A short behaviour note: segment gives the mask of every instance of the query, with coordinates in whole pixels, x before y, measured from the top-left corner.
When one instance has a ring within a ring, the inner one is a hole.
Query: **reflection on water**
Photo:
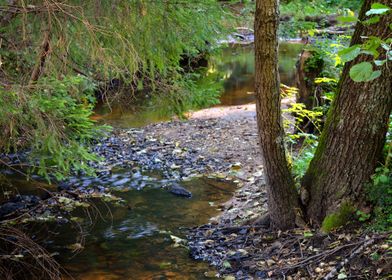
[[[194,195],[190,199],[176,196],[160,189],[155,189],[160,180],[149,180],[155,182],[156,186],[146,187],[138,191],[134,189],[124,192],[119,192],[115,194],[126,200],[131,209],[120,207],[113,207],[97,204],[104,219],[100,218],[95,220],[95,225],[88,232],[84,250],[75,256],[63,247],[75,242],[73,234],[66,234],[71,230],[66,227],[61,228],[55,242],[56,250],[60,252],[60,263],[77,279],[204,279],[204,272],[212,270],[205,263],[193,261],[185,248],[174,248],[170,235],[184,238],[185,230],[181,227],[190,227],[206,223],[210,217],[217,215],[218,211],[216,205],[229,199],[234,188],[234,184],[203,178],[195,180],[183,183],[184,187],[191,191]]]
[[[208,72],[214,72],[223,73],[224,81],[224,91],[221,96],[221,105],[241,105],[253,102],[255,101],[254,88],[254,72],[255,70],[254,51],[253,47],[237,47],[224,50],[219,57],[214,57],[210,66],[212,69]],[[295,43],[281,43],[279,49],[279,70],[281,83],[290,86],[294,86],[295,72],[295,65],[303,45]]]
[[[237,46],[225,49],[221,53],[211,57],[208,68],[199,80],[199,84],[209,87],[214,80],[218,83],[223,82],[223,91],[220,99],[221,103],[220,106],[235,105],[240,105],[254,102],[254,50],[252,46]],[[100,106],[97,110],[96,119],[101,120],[113,126],[126,127],[139,127],[158,122],[171,119],[173,112],[167,110],[169,102],[162,96],[156,102],[150,101],[137,101],[135,106],[128,106],[125,108],[120,104],[115,104],[110,108],[106,106]],[[279,69],[281,82],[286,85],[290,86],[294,86],[295,64],[303,45],[298,43],[281,42],[279,49]]]

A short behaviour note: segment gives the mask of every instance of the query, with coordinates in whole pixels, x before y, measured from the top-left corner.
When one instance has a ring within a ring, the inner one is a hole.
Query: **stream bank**
[[[217,272],[212,270],[204,273],[207,278],[222,277],[226,279],[290,279],[335,279],[339,275],[345,279],[352,275],[356,279],[383,279],[391,270],[388,252],[391,242],[388,234],[379,234],[361,228],[355,221],[347,227],[330,233],[323,233],[305,228],[284,232],[274,232],[252,222],[261,214],[266,212],[267,200],[261,157],[258,146],[257,125],[255,118],[255,105],[250,104],[238,106],[218,107],[190,113],[188,121],[174,121],[152,124],[140,129],[138,134],[143,139],[152,139],[152,145],[145,149],[147,157],[142,161],[154,163],[156,156],[147,156],[153,151],[158,152],[160,167],[169,178],[173,176],[186,181],[191,177],[198,177],[202,173],[222,181],[228,180],[237,184],[237,188],[232,198],[218,207],[222,211],[216,216],[211,218],[207,224],[188,230],[188,244],[191,256],[197,260],[203,260],[215,267]],[[190,152],[193,158],[199,159],[204,167],[199,170],[186,163]],[[127,142],[133,130],[119,130],[117,136],[121,142]],[[293,100],[284,100],[283,107]],[[168,146],[163,143],[174,143]],[[176,154],[174,161],[170,159]]]
[[[243,280],[254,279],[383,279],[391,272],[391,259],[389,253],[391,242],[389,233],[377,233],[362,227],[355,219],[347,226],[328,233],[312,230],[306,227],[285,232],[269,230],[254,222],[260,215],[266,212],[267,202],[265,184],[258,146],[257,128],[254,105],[213,108],[191,113],[185,122],[175,121],[151,125],[144,128],[143,133],[161,141],[176,141],[181,150],[196,149],[196,155],[217,163],[216,168],[208,170],[212,176],[222,179],[234,180],[238,187],[231,199],[221,205],[219,215],[210,219],[209,223],[192,229],[188,233],[188,244],[191,256],[197,260],[206,261],[219,271],[205,274],[211,278],[218,277]],[[283,107],[293,100],[284,100]]]
[[[252,173],[257,181],[261,180],[256,143],[258,138],[255,132],[254,105],[248,104],[254,101],[253,85],[254,73],[252,48],[228,48],[212,60],[208,72],[207,80],[223,78],[223,92],[220,106],[197,112],[187,121],[181,121],[161,113],[160,108],[141,102],[131,109],[118,106],[98,109],[95,118],[101,122],[111,124],[115,129],[107,138],[98,140],[93,149],[103,159],[95,164],[97,176],[74,176],[54,185],[49,185],[38,176],[33,175],[31,181],[25,181],[20,174],[6,171],[7,179],[2,186],[4,201],[15,195],[3,209],[6,216],[16,207],[15,215],[35,222],[49,222],[50,236],[44,235],[42,246],[60,254],[55,258],[77,279],[125,279],[130,275],[135,279],[202,279],[216,274],[206,263],[192,261],[184,248],[173,248],[170,234],[185,239],[186,228],[207,223],[209,218],[217,215],[222,203],[231,198],[236,185],[244,185]],[[301,44],[281,44],[281,74],[286,83],[292,86],[294,75],[293,70]],[[257,213],[263,204],[246,206],[234,215],[236,219],[250,213],[249,206]],[[257,189],[245,190],[239,194],[238,201],[247,197],[259,195]],[[8,162],[15,163],[23,161],[23,157],[9,155]],[[239,136],[232,138],[234,125]],[[34,236],[41,236],[45,230],[40,230],[41,234],[30,233]],[[50,224],[56,220],[61,221],[60,225]],[[171,118],[175,120],[164,123],[160,123]],[[67,209],[58,209],[58,204]],[[80,204],[82,209],[73,209]],[[82,200],[74,199],[83,196]]]

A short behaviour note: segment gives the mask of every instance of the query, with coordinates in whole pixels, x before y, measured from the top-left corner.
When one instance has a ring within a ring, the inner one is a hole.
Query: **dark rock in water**
[[[164,189],[175,195],[179,196],[188,197],[188,198],[192,197],[192,193],[181,186],[177,183],[169,183],[171,184],[167,184],[162,187]]]
[[[0,206],[0,218],[1,218],[16,211],[24,208],[26,206],[21,202],[7,202]]]
[[[34,206],[39,203],[40,199],[39,197],[32,195],[18,195],[10,201],[0,205],[0,218],[10,214],[19,210],[26,209]]]
[[[72,186],[69,182],[68,182],[62,181],[64,182],[60,182],[57,186],[57,187],[59,191],[66,190],[70,190]]]

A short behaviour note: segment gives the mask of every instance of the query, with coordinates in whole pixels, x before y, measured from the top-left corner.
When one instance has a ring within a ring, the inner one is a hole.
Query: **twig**
[[[335,276],[342,267],[343,267],[361,252],[368,246],[374,243],[375,239],[373,238],[372,238],[363,243],[362,245],[358,246],[356,250],[350,254],[350,256],[346,258],[341,262],[336,265],[324,278],[324,280],[329,280],[335,278]]]

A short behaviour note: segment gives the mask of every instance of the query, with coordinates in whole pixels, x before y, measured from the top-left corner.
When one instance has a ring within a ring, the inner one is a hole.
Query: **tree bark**
[[[315,155],[303,180],[303,187],[310,193],[310,198],[306,212],[309,221],[315,225],[320,225],[326,216],[338,210],[342,203],[348,203],[356,207],[363,199],[363,187],[370,179],[380,158],[385,141],[385,137],[388,127],[388,122],[392,107],[392,71],[384,64],[381,77],[369,82],[354,82],[349,75],[350,68],[355,64],[365,61],[371,61],[373,57],[366,55],[361,55],[353,61],[345,64],[336,97],[330,109],[326,124],[320,139]],[[362,36],[375,36],[386,39],[390,32],[388,25],[392,18],[391,14],[382,16],[380,22],[369,26],[364,25],[358,22],[350,45],[362,43]],[[391,0],[365,0],[359,16],[360,20],[365,17],[365,12],[370,9],[372,3],[377,2],[389,5]]]
[[[298,195],[295,189],[294,182],[287,163],[284,145],[284,134],[281,117],[281,111],[278,69],[278,39],[277,34],[279,19],[278,0],[256,0],[255,29],[255,64],[256,66],[255,83],[258,129],[263,159],[263,163],[267,186],[269,212],[271,220],[271,226],[274,228],[285,229],[294,227],[296,223],[296,217],[299,210],[299,204]]]

